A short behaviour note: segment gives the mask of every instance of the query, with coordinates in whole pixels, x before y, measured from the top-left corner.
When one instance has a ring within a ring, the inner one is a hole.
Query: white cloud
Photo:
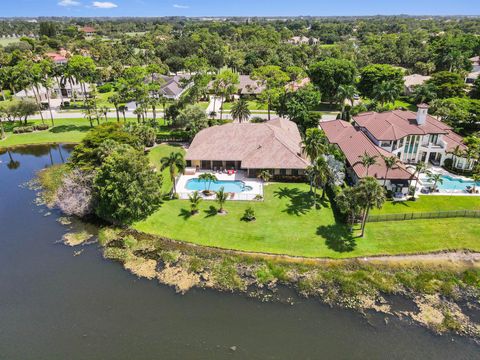
[[[62,0],[58,2],[58,5],[61,6],[67,7],[74,6],[78,6],[82,4],[78,1],[72,0]]]
[[[174,4],[173,7],[176,8],[183,9],[187,9],[190,7],[186,5]]]
[[[118,7],[118,5],[112,2],[106,2],[94,1],[92,4],[93,7],[98,8],[105,9],[109,9]]]

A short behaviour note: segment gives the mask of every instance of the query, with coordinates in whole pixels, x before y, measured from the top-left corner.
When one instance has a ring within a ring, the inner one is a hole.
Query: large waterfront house
[[[395,193],[407,194],[410,185],[410,181],[414,178],[411,174],[400,161],[393,169],[387,169],[382,156],[392,156],[392,154],[376,145],[369,139],[365,133],[348,122],[341,120],[333,120],[321,123],[321,128],[325,133],[330,143],[336,145],[343,153],[345,157],[347,174],[353,183],[366,176],[371,176],[375,178],[389,190]],[[361,157],[365,154],[375,157],[377,163],[367,168],[362,164]]]
[[[290,177],[302,176],[309,163],[302,153],[301,142],[301,136],[295,123],[283,118],[279,118],[263,123],[233,123],[206,128],[198,133],[193,140],[186,154],[187,166],[202,170],[220,171],[225,170],[245,170],[248,177],[256,177],[261,170],[269,170],[274,177]]]
[[[453,132],[452,128],[428,114],[428,105],[419,104],[417,113],[405,110],[396,110],[382,113],[372,112],[363,113],[353,117],[353,122],[356,127],[365,133],[374,144],[398,157],[403,163],[414,164],[420,162],[431,163],[439,166],[443,165],[446,159],[454,157],[453,152],[458,147],[461,151],[466,149],[462,137]],[[461,170],[471,170],[474,165],[474,160],[456,156],[454,166]]]

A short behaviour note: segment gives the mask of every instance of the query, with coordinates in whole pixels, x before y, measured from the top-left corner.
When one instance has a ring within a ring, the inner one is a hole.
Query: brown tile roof
[[[360,158],[365,152],[371,156],[376,156],[377,163],[368,169],[368,175],[380,179],[385,179],[386,169],[385,163],[381,156],[393,156],[393,154],[373,144],[363,132],[357,129],[349,123],[341,120],[334,120],[319,123],[322,129],[323,129],[330,143],[338,145],[344,154],[349,164],[359,178],[367,177],[367,168],[360,163]],[[388,170],[387,179],[392,180],[407,180],[412,178],[412,174],[406,170],[405,166],[399,162],[395,168]]]
[[[186,160],[194,160],[241,161],[244,168],[267,169],[273,168],[278,169],[282,168],[289,169],[304,169],[309,165],[308,161],[301,156],[301,138],[297,126],[291,121],[282,118],[278,118],[261,124],[245,123],[232,123],[219,126],[214,126],[200,131],[195,137],[187,151]]]
[[[447,144],[446,152],[452,152],[458,145],[461,150],[466,150],[467,148],[468,147],[464,145],[463,141],[463,137],[459,135],[454,132],[449,130],[447,134],[443,135],[443,139]]]
[[[392,111],[379,113],[373,112],[362,113],[352,118],[361,127],[366,129],[378,140],[390,141],[397,140],[409,135],[444,134],[451,130],[449,126],[429,115],[428,114],[424,125],[418,125],[416,121],[416,113],[411,111],[401,110],[396,110]]]

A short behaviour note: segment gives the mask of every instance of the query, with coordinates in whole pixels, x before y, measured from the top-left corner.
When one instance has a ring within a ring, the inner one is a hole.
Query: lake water
[[[48,217],[48,209],[34,205],[35,192],[21,185],[32,178],[37,170],[66,158],[68,149],[55,147],[30,147],[0,155],[0,359],[36,360],[77,359],[99,360],[112,359],[396,359],[479,359],[479,347],[466,339],[449,336],[436,336],[427,330],[389,317],[387,325],[383,315],[370,314],[368,320],[356,312],[329,308],[314,300],[296,299],[293,306],[280,303],[265,303],[239,295],[219,293],[214,291],[194,290],[182,296],[175,294],[173,290],[154,281],[140,280],[123,270],[120,264],[103,260],[96,245],[87,246],[80,256],[73,256],[74,249],[56,243],[67,230],[55,220],[60,214],[54,210]]]

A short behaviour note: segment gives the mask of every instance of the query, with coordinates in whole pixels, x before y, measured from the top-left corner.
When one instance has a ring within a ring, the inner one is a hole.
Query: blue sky
[[[13,16],[169,16],[173,15],[186,16],[283,16],[314,15],[318,16],[343,15],[409,14],[414,15],[480,15],[480,1],[476,0],[333,0],[100,0],[96,1],[88,0],[0,0],[0,16],[8,17]]]

